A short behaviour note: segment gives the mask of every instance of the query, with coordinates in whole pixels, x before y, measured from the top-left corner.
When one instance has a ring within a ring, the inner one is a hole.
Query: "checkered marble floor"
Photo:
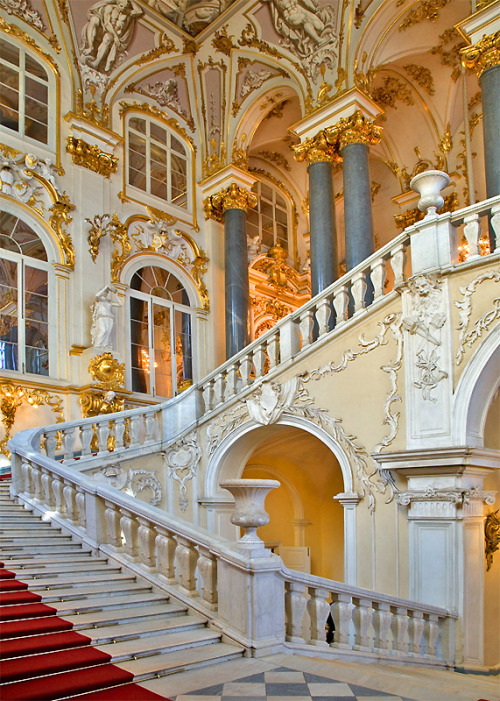
[[[234,681],[217,684],[174,697],[176,701],[283,701],[287,699],[291,701],[413,701],[409,698],[384,693],[350,683],[339,682],[314,674],[281,667],[274,670],[260,673],[238,679]]]

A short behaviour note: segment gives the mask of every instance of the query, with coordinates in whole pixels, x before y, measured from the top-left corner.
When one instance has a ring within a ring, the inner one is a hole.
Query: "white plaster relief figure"
[[[258,89],[262,86],[264,82],[275,75],[275,74],[268,70],[263,69],[256,72],[249,71],[246,73],[241,85],[240,92],[240,97],[243,98],[250,94],[253,90]]]
[[[123,57],[132,38],[136,19],[144,13],[135,0],[101,0],[88,10],[88,21],[82,31],[82,61],[98,71],[109,72],[115,65],[119,58]]]
[[[256,258],[259,254],[261,250],[261,242],[260,235],[258,234],[251,238],[251,242],[248,246],[248,261],[250,262]]]
[[[179,100],[177,81],[173,78],[163,81],[157,81],[156,83],[147,85],[142,88],[138,88],[137,91],[143,94],[145,94],[156,99],[159,104],[164,107],[168,106],[186,119],[188,118],[186,111],[182,106]]]
[[[274,25],[276,31],[282,38],[282,44],[298,56],[306,58],[315,50],[332,39],[334,28],[334,9],[330,6],[321,8],[315,0],[268,0]]]
[[[116,290],[112,285],[108,285],[96,294],[96,299],[92,306],[92,316],[91,335],[93,347],[109,347],[111,344],[111,336],[114,324],[114,318],[113,307],[119,307],[121,305],[117,297]]]

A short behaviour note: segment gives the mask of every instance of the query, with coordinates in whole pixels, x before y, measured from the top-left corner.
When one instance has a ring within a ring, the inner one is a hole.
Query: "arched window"
[[[155,266],[148,266],[140,269],[133,275],[130,285],[130,342],[131,364],[131,387],[133,391],[165,397],[171,397],[191,385],[193,377],[192,342],[192,312],[186,290],[175,276],[165,269]]]
[[[48,293],[49,265],[45,248],[38,236],[27,224],[12,214],[2,213],[0,217],[0,369],[45,375],[49,375],[49,340]]]
[[[247,210],[247,235],[252,239],[258,235],[261,241],[263,250],[266,251],[279,242],[283,248],[289,250],[289,227],[288,208],[284,197],[280,194],[279,190],[266,183],[257,181],[251,189],[258,197],[257,207]]]
[[[128,184],[133,187],[180,207],[187,208],[188,178],[188,158],[185,146],[171,131],[152,120],[137,116],[131,116],[128,121],[127,137],[128,141]]]
[[[49,76],[46,69],[41,62],[32,57],[30,53],[23,46],[12,44],[1,37],[0,42],[0,125],[15,132],[23,137],[28,137],[37,142],[48,145],[50,140],[49,127]]]

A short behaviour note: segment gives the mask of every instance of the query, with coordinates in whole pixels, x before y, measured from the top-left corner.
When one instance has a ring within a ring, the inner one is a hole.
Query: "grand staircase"
[[[138,687],[137,683],[194,667],[241,657],[243,648],[221,642],[220,633],[207,627],[207,619],[140,578],[96,555],[20,505],[14,504],[9,495],[9,485],[5,480],[0,483],[0,514],[1,524],[0,547],[0,660],[0,698],[5,699],[41,699],[78,698],[146,700],[164,698]]]

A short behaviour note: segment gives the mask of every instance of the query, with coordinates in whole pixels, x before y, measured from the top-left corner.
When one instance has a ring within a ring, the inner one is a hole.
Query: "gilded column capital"
[[[360,143],[368,145],[375,145],[379,143],[382,135],[382,128],[374,124],[373,120],[364,116],[361,110],[356,110],[353,114],[348,117],[340,119],[334,126],[327,129],[327,138],[330,143],[334,144],[339,152],[346,146],[355,143]]]
[[[228,187],[223,189],[219,192],[206,198],[203,203],[206,219],[214,219],[215,221],[222,222],[224,213],[231,209],[239,209],[245,211],[257,205],[257,196],[253,193],[241,187],[234,183]]]
[[[475,69],[478,79],[487,69],[500,64],[500,30],[493,34],[483,36],[481,40],[471,46],[460,49],[460,55],[463,66],[471,70]]]
[[[330,142],[328,138],[328,130],[324,129],[314,136],[305,140],[300,144],[293,147],[295,160],[300,161],[306,161],[308,165],[319,162],[326,162],[335,163],[341,160],[335,144]]]

